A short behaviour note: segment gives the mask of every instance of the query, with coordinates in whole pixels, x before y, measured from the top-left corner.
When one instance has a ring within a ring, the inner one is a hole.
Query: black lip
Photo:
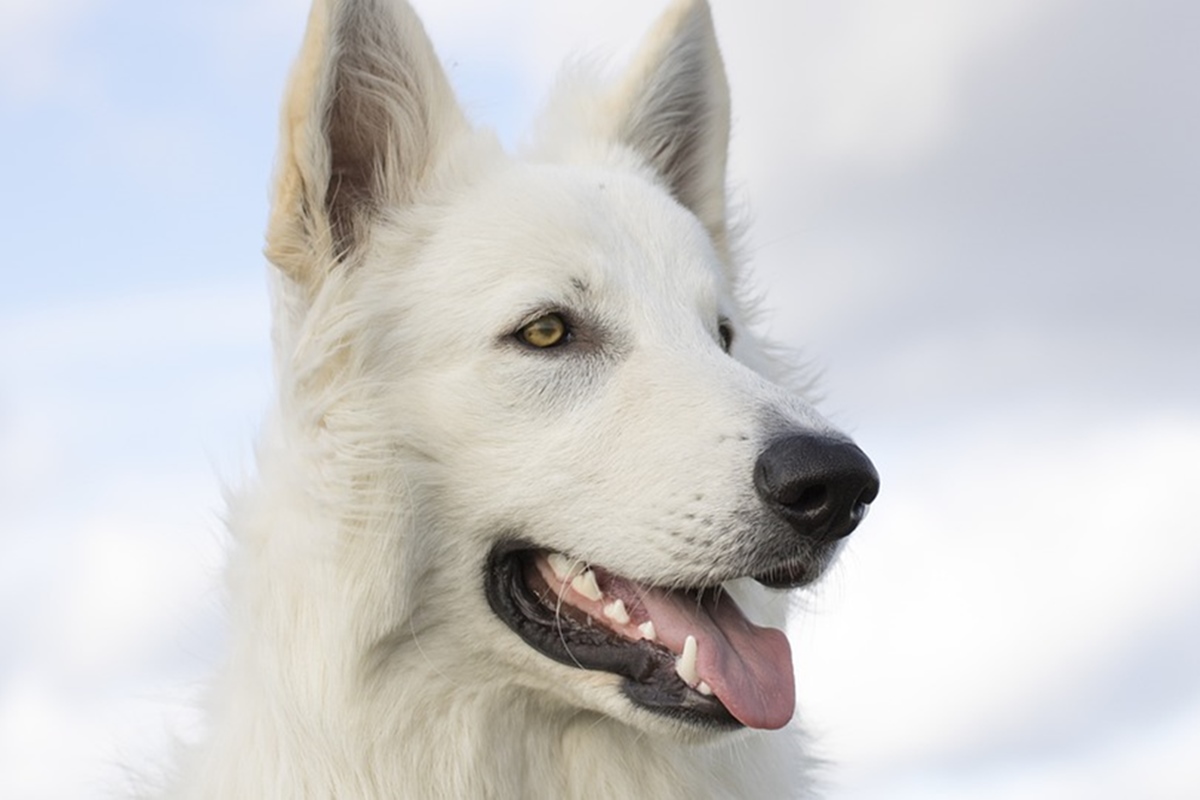
[[[819,578],[824,569],[810,557],[772,567],[764,572],[754,575],[753,579],[769,588],[786,590],[799,588],[809,585]]]
[[[607,671],[622,677],[622,691],[631,702],[649,711],[697,726],[720,729],[735,729],[743,726],[715,696],[702,695],[689,687],[675,674],[673,653],[652,644],[627,640],[599,626],[594,626],[557,611],[543,601],[526,576],[538,551],[525,542],[507,542],[494,548],[486,562],[484,583],[487,600],[494,613],[532,648],[559,663],[582,669]]]

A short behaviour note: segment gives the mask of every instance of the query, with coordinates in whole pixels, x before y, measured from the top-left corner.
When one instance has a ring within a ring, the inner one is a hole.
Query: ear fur
[[[644,42],[637,58],[608,99],[606,116],[618,122],[613,137],[642,156],[659,175],[675,198],[699,217],[710,232],[720,251],[728,249],[725,178],[730,122],[729,89],[708,5],[704,0],[679,0],[663,14]]]
[[[306,35],[285,96],[275,190],[267,237],[266,256],[311,297],[327,271],[351,259],[364,242],[370,221],[383,209],[411,203],[448,140],[468,129],[444,72],[416,13],[402,0],[316,0],[310,13]]]

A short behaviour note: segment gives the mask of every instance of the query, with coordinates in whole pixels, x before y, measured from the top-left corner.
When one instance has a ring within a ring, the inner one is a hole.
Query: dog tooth
[[[565,583],[572,581],[581,572],[582,566],[579,562],[575,562],[560,553],[552,552],[547,557],[547,561],[554,573],[557,579]]]
[[[598,601],[602,599],[603,595],[597,584],[594,572],[589,569],[573,579],[571,583],[573,589],[590,600],[594,601]]]
[[[637,627],[645,640],[652,641],[656,640],[656,633],[654,625],[652,621],[648,620]]]
[[[623,625],[628,623],[630,619],[622,599],[619,598],[614,601],[603,608],[604,615],[615,622]]]
[[[699,693],[706,696],[710,696],[713,694],[713,690],[711,688],[707,683],[703,681],[699,681],[695,688]]]
[[[695,686],[700,681],[696,669],[698,645],[694,636],[687,635],[682,653],[676,661],[675,670],[682,680],[690,686]]]

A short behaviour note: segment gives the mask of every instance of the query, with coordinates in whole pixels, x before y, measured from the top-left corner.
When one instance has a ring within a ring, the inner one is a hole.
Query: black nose
[[[800,535],[821,542],[832,541],[850,534],[865,516],[868,506],[878,495],[879,479],[873,464],[860,449],[851,442],[817,434],[796,434],[775,441],[757,458],[754,474],[755,487],[760,497]]]

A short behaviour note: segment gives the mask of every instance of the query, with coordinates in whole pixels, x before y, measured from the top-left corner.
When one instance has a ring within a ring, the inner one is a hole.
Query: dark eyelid
[[[540,318],[551,315],[555,315],[561,318],[568,328],[574,328],[576,315],[564,307],[547,303],[546,305],[533,306],[517,320],[514,330],[518,331]]]

